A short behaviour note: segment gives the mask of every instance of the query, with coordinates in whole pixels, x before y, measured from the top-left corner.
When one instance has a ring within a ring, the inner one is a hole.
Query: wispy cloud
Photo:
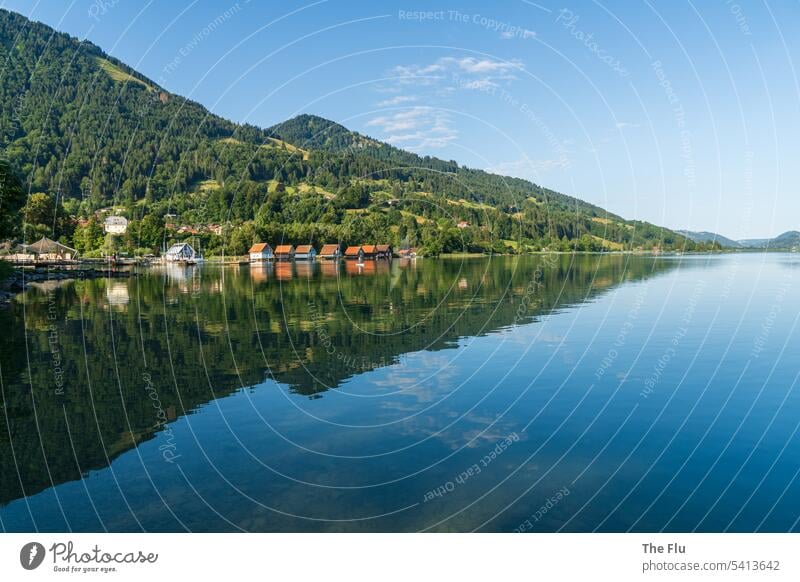
[[[390,71],[399,83],[426,86],[440,83],[449,79],[456,82],[459,87],[465,89],[479,89],[495,85],[500,81],[511,81],[517,78],[515,74],[523,68],[522,62],[518,60],[507,61],[487,58],[464,57],[460,58],[452,57],[442,57],[433,63],[422,64],[398,65]]]
[[[383,95],[377,107],[402,107],[400,111],[380,115],[369,120],[366,125],[380,132],[379,137],[387,142],[412,151],[444,147],[454,141],[459,135],[450,116],[444,111],[430,105],[418,105],[417,102],[442,104],[452,98],[455,92],[464,90],[487,91],[504,83],[511,83],[523,66],[521,61],[468,56],[462,57],[445,56],[428,63],[403,64],[393,67],[389,72],[391,81],[378,89]]]
[[[444,112],[428,106],[416,106],[388,115],[382,115],[374,118],[367,122],[367,127],[377,127],[384,135],[389,134],[384,138],[388,143],[411,150],[443,147],[458,137],[458,132],[452,126],[450,117]]]
[[[559,157],[544,159],[531,159],[523,158],[515,160],[500,162],[484,169],[488,172],[502,175],[506,175],[523,178],[535,178],[539,174],[552,170],[558,170],[570,167],[570,159],[564,155],[557,156]]]
[[[409,95],[398,95],[393,98],[381,101],[378,104],[379,107],[385,107],[394,106],[417,101],[417,97]]]
[[[529,39],[534,37],[537,35],[534,31],[527,29],[508,29],[500,32],[500,38],[506,40],[515,39],[513,38]]]

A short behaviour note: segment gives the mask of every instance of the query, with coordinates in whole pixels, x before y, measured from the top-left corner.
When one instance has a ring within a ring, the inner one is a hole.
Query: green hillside
[[[712,246],[647,223],[628,221],[591,204],[520,179],[504,177],[461,166],[456,162],[418,156],[362,135],[321,117],[303,115],[267,129],[235,123],[212,114],[199,104],[169,92],[89,42],[83,42],[12,12],[0,9],[0,155],[8,160],[28,193],[38,194],[24,211],[25,226],[18,229],[18,238],[32,239],[45,234],[73,245],[86,254],[116,251],[149,252],[185,235],[188,226],[205,253],[241,254],[255,240],[322,243],[336,239],[342,243],[380,241],[423,247],[430,254],[452,251],[509,252],[546,249],[612,250],[656,247],[689,250]],[[99,224],[105,211],[125,214],[132,222],[124,238],[103,237]]]

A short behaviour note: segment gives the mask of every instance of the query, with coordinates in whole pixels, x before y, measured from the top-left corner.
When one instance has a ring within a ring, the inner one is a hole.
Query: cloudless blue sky
[[[794,1],[740,2],[659,1],[550,2],[449,0],[445,2],[399,1],[267,1],[0,0],[0,5],[92,42],[172,91],[202,103],[213,112],[239,122],[268,126],[300,113],[315,113],[400,147],[531,180],[600,205],[619,214],[675,228],[716,231],[734,238],[770,236],[800,227],[800,173],[797,144],[800,133],[800,81],[795,60],[800,54],[800,4]]]

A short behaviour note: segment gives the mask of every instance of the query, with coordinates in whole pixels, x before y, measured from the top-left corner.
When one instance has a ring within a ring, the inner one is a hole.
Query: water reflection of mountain
[[[154,271],[126,281],[87,280],[46,290],[32,289],[0,317],[0,367],[3,409],[0,419],[0,504],[28,495],[110,464],[113,458],[152,437],[164,426],[158,414],[170,421],[207,402],[272,377],[296,393],[316,398],[353,376],[394,363],[406,352],[452,348],[460,338],[486,334],[509,326],[529,323],[542,314],[582,302],[623,282],[643,279],[678,266],[675,262],[624,256],[561,256],[554,259],[535,257],[378,263],[361,268],[354,264],[291,264],[223,269],[208,267],[169,273]]]

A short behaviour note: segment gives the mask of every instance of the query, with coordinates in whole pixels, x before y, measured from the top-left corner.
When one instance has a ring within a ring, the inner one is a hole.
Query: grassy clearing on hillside
[[[299,148],[294,145],[279,139],[270,137],[268,138],[269,142],[262,145],[261,147],[270,148],[284,148],[291,153],[295,153],[299,152],[302,156],[304,160],[308,160],[310,155],[308,151],[304,149]]]
[[[115,81],[124,83],[127,82],[137,83],[144,87],[149,91],[155,91],[155,87],[127,73],[111,62],[98,56],[96,59],[100,67]]]
[[[592,238],[602,244],[607,248],[617,251],[624,249],[624,244],[612,241],[593,235],[592,234]]]
[[[315,194],[320,195],[328,199],[332,199],[336,197],[335,194],[319,186],[313,185],[304,182],[297,185],[297,191],[301,194]]]
[[[465,199],[459,199],[456,203],[469,208],[477,209],[490,210],[494,210],[494,207],[487,204],[474,202],[473,201],[469,201]]]
[[[211,179],[202,181],[198,184],[198,191],[203,192],[207,192],[217,190],[222,187],[217,180]]]
[[[400,210],[401,215],[405,217],[411,217],[415,218],[415,219],[418,224],[422,224],[427,223],[428,219],[422,216],[414,214],[408,211],[402,210]]]

